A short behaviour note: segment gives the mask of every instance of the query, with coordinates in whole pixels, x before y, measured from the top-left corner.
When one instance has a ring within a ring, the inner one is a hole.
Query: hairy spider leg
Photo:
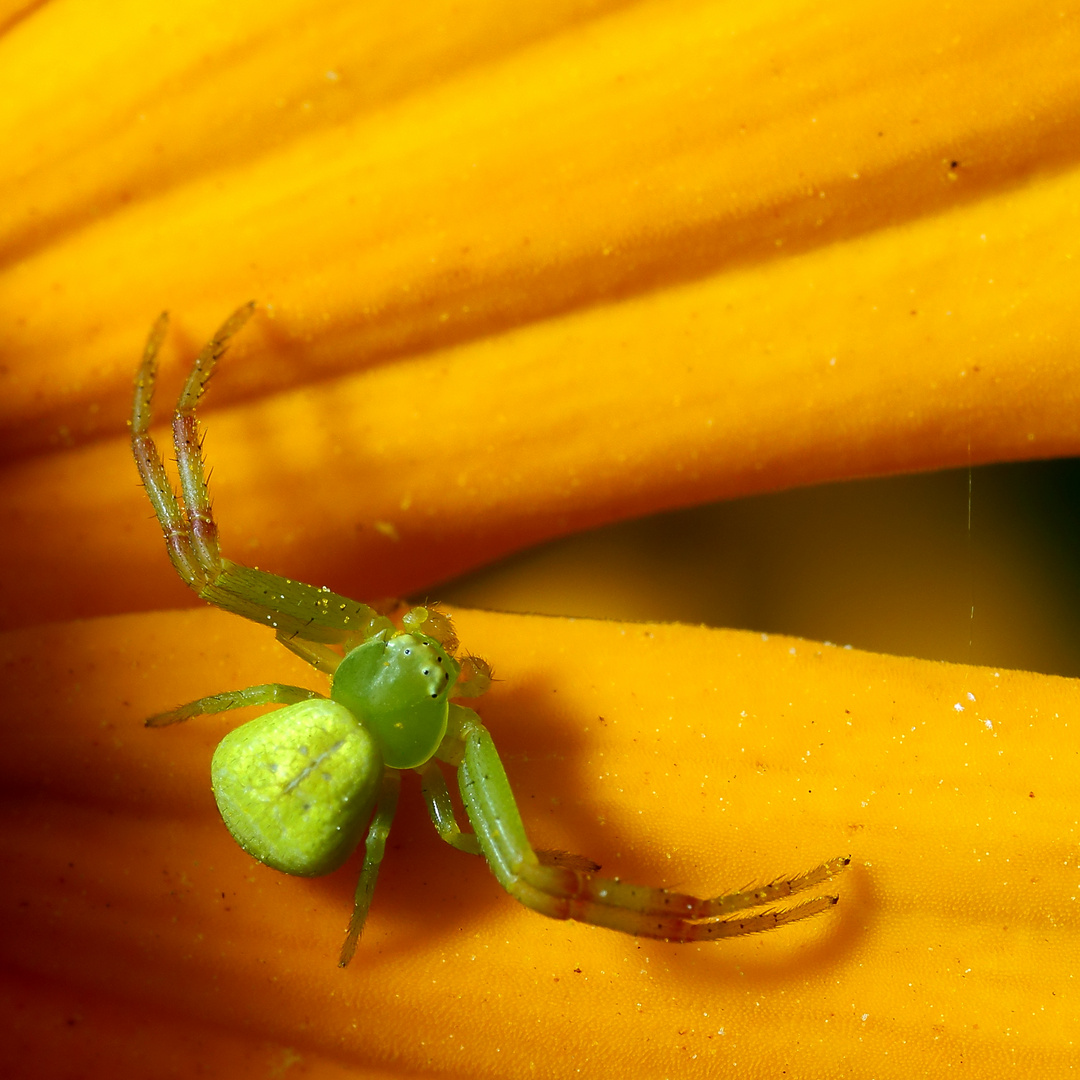
[[[190,540],[201,567],[209,574],[221,565],[217,527],[213,517],[205,473],[203,454],[203,437],[195,411],[218,361],[225,351],[231,338],[248,322],[255,310],[255,302],[249,302],[232,313],[198,354],[182,390],[174,411],[172,429],[183,502],[185,507]]]
[[[528,908],[557,919],[571,919],[640,936],[678,942],[701,941],[753,933],[784,926],[827,910],[839,899],[832,895],[817,897],[787,909],[752,910],[825,882],[848,866],[849,857],[834,859],[805,874],[779,879],[757,888],[707,899],[603,878],[568,865],[554,865],[542,860],[530,845],[504,769],[490,735],[472,711],[455,706],[456,737],[461,739],[463,748],[458,769],[462,798],[484,855],[501,885]]]
[[[188,526],[167,476],[162,459],[148,431],[152,415],[152,400],[156,371],[157,357],[168,326],[168,313],[162,313],[152,327],[136,377],[132,421],[132,450],[146,491],[163,532],[169,557],[179,575],[189,586],[198,591],[203,582],[203,573],[191,543]]]
[[[234,563],[220,556],[202,454],[202,438],[196,408],[217,362],[234,334],[251,318],[255,304],[249,303],[231,314],[200,353],[180,395],[174,416],[173,435],[180,480],[180,499],[169,481],[162,458],[149,432],[158,355],[169,323],[166,312],[159,316],[150,333],[136,377],[132,422],[132,445],[139,472],[164,535],[169,556],[179,575],[198,595],[214,605],[275,629],[280,641],[321,670],[332,672],[340,658],[324,645],[334,644],[354,647],[383,630],[393,631],[393,622],[372,608],[332,592]]]
[[[199,699],[165,712],[153,715],[144,722],[146,727],[162,727],[185,721],[194,717],[247,707],[273,704],[286,705],[326,696],[312,690],[287,684],[270,683],[257,685],[238,690],[222,692]]]
[[[355,893],[353,911],[337,965],[343,968],[347,966],[354,954],[369,911],[378,873],[385,850],[385,845],[396,810],[400,785],[400,771],[387,767],[384,771],[376,809],[365,840],[365,857]]]

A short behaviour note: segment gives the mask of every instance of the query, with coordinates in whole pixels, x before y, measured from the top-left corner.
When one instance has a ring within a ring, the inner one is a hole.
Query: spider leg
[[[136,376],[131,431],[133,453],[145,488],[163,532],[169,557],[178,573],[189,586],[198,591],[204,580],[203,572],[193,547],[187,521],[167,476],[161,456],[149,433],[158,354],[168,326],[168,313],[162,313],[152,326]]]
[[[196,700],[174,709],[150,717],[144,723],[149,727],[162,727],[181,722],[200,715],[205,715],[247,707],[271,704],[288,705],[325,696],[309,689],[283,684],[258,684],[239,690],[223,692]]]
[[[400,774],[397,770],[385,768],[376,808],[365,842],[365,855],[362,869],[356,888],[353,911],[338,962],[339,967],[346,967],[354,955],[370,906],[378,873],[385,849],[386,840],[395,814],[400,786]]]
[[[429,815],[439,835],[445,842],[458,849],[476,855],[482,854],[481,847],[474,833],[462,831],[458,824],[444,776],[440,768],[433,758],[414,770],[422,777],[422,794],[429,811]]]
[[[232,336],[242,328],[255,312],[255,302],[249,302],[238,309],[223,323],[197,357],[178,400],[173,419],[173,438],[183,498],[192,546],[208,579],[212,579],[221,566],[217,529],[211,509],[202,450],[202,436],[195,410],[218,360],[224,352]]]
[[[841,871],[850,861],[846,858],[833,859],[807,874],[779,879],[763,887],[707,899],[603,878],[571,866],[545,864],[531,847],[502,765],[490,735],[471,711],[459,707],[455,714],[465,748],[458,769],[462,797],[484,855],[502,886],[527,907],[556,919],[572,919],[646,937],[679,942],[702,941],[772,929],[820,913],[837,902],[837,896],[818,896],[792,908],[757,910],[761,906],[818,885]]]
[[[254,303],[239,308],[225,321],[197,358],[179,398],[173,419],[173,436],[180,481],[180,497],[170,484],[161,455],[149,432],[158,355],[168,326],[167,313],[158,317],[150,333],[136,377],[131,429],[133,453],[144,485],[164,535],[169,557],[180,576],[200,597],[228,611],[273,627],[287,648],[293,640],[353,647],[382,630],[393,630],[393,622],[371,608],[334,593],[231,562],[220,556],[202,452],[202,437],[196,409],[215,366],[232,336],[252,317]],[[293,649],[320,670],[329,671],[337,664],[328,651],[314,648],[305,652]]]
[[[392,620],[378,613],[371,607],[322,588],[221,559],[217,573],[201,588],[196,590],[203,599],[230,612],[275,629],[280,640],[290,648],[289,640],[354,647],[384,630],[395,630]],[[328,652],[313,649],[329,664]],[[294,648],[303,658],[313,663],[312,657]]]
[[[280,632],[276,635],[278,641],[286,648],[318,670],[332,677],[342,659],[342,655],[325,645],[315,642],[305,641],[297,637],[291,637]]]

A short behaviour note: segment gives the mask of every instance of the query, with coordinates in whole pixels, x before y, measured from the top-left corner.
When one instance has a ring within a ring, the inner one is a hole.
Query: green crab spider
[[[246,852],[273,869],[300,876],[324,875],[340,867],[364,836],[365,853],[339,966],[350,963],[364,925],[395,810],[403,769],[418,772],[429,815],[441,839],[459,850],[484,857],[503,889],[532,910],[556,919],[573,919],[639,936],[678,942],[709,941],[776,928],[816,915],[838,902],[835,895],[820,895],[788,908],[764,907],[828,881],[848,864],[849,858],[835,858],[806,873],[779,878],[766,885],[706,899],[596,876],[597,865],[577,856],[533,850],[492,738],[474,711],[451,700],[481,696],[492,679],[486,661],[461,653],[450,618],[432,608],[412,607],[395,624],[390,614],[331,592],[231,562],[221,556],[209,497],[196,408],[219,357],[256,308],[251,302],[232,314],[198,355],[173,414],[173,437],[181,487],[176,494],[149,431],[157,358],[169,322],[163,313],[151,330],[137,374],[131,425],[133,453],[176,571],[208,603],[275,629],[278,641],[330,678],[330,697],[294,685],[266,684],[212,695],[149,718],[146,725],[159,728],[200,716],[259,704],[284,706],[234,729],[220,743],[211,760],[212,791],[227,829]],[[439,761],[455,769],[471,832],[460,828]]]

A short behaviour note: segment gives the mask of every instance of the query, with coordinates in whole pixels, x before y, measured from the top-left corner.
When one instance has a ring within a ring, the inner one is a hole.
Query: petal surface
[[[364,940],[349,970],[333,964],[352,902],[356,861],[324,880],[291,879],[255,864],[230,841],[214,809],[206,771],[214,743],[233,721],[207,717],[170,730],[144,730],[141,717],[188,697],[263,679],[303,679],[302,668],[257,629],[215,612],[123,617],[7,635],[3,648],[9,703],[25,721],[9,731],[3,783],[4,960],[24,1064],[41,1057],[58,1076],[77,1053],[92,1077],[168,1063],[164,1075],[219,1074],[296,1059],[320,1077],[367,1069],[375,1075],[569,1076],[567,1067],[645,1077],[739,1069],[749,1075],[910,1077],[913,1060],[928,1074],[1064,1076],[1073,1048],[1080,921],[1074,893],[1077,799],[1076,681],[875,656],[793,639],[675,626],[606,623],[460,612],[462,639],[493,661],[499,681],[480,707],[500,747],[527,824],[538,846],[584,852],[624,879],[714,893],[797,870],[850,851],[854,863],[835,883],[841,903],[825,916],[769,934],[702,946],[675,946],[539,917],[503,894],[482,862],[440,843],[426,819],[415,785],[408,783]]]
[[[0,69],[26,90],[1,96],[0,137],[27,152],[12,156],[5,204],[8,263],[0,275],[4,370],[0,440],[10,457],[74,443],[79,447],[5,468],[0,493],[15,519],[0,553],[20,573],[4,590],[7,625],[30,622],[58,562],[73,571],[57,583],[57,618],[177,602],[148,535],[117,536],[139,505],[118,437],[129,406],[129,374],[152,316],[165,305],[177,312],[174,347],[187,358],[233,305],[253,296],[266,306],[217,381],[214,447],[219,497],[240,545],[297,577],[323,577],[354,594],[407,593],[526,544],[616,518],[733,495],[859,475],[1078,452],[1075,154],[1080,73],[1077,9],[1014,3],[989,9],[775,3],[743,11],[717,3],[558,6],[502,24],[503,5],[480,7],[451,34],[419,39],[390,63],[397,7],[366,8],[364,33],[353,34],[356,6],[328,4],[318,21],[298,5],[268,4],[220,23],[194,2],[169,18],[139,5],[118,39],[88,35],[85,55],[50,82],[29,78],[94,12],[58,4],[20,22],[0,42]],[[81,560],[66,559],[68,528],[82,530]]]

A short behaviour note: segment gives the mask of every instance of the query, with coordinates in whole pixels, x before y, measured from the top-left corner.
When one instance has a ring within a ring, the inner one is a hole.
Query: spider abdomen
[[[374,738],[348,709],[333,701],[316,698],[262,716],[230,732],[219,745],[212,760],[212,784],[218,807],[232,836],[252,856],[275,869],[294,875],[318,877],[339,867],[357,845],[370,818],[383,769],[382,757]]]

